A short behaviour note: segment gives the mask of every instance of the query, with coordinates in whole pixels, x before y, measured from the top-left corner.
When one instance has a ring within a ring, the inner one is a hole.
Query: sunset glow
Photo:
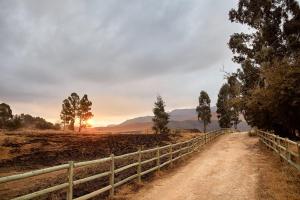
[[[90,127],[95,127],[97,125],[97,121],[96,123],[95,119],[89,119],[87,122],[87,126]]]

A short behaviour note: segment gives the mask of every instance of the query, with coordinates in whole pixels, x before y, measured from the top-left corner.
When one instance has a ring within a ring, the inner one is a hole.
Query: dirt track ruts
[[[235,133],[222,136],[210,145],[184,166],[162,179],[158,179],[147,185],[136,194],[131,197],[132,199],[141,200],[207,200],[211,199],[216,200],[226,200],[239,199],[244,200],[249,199],[256,199],[256,189],[258,181],[258,171],[255,165],[257,157],[253,148],[258,143],[258,138],[251,138],[245,133]]]

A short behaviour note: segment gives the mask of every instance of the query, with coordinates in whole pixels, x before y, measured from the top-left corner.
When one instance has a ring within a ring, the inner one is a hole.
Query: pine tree
[[[68,99],[70,106],[70,111],[69,109],[70,113],[69,118],[70,116],[69,128],[70,130],[74,130],[75,127],[74,126],[77,114],[79,103],[79,99],[80,99],[78,94],[76,93],[72,93],[68,98]]]
[[[165,112],[165,104],[161,96],[157,96],[157,101],[155,102],[153,110],[154,116],[152,119],[153,123],[154,123],[152,128],[157,135],[159,133],[164,134],[168,134],[170,130],[169,129],[167,126],[167,125],[169,121],[169,114]]]
[[[72,113],[71,105],[68,99],[65,99],[63,102],[60,117],[62,121],[63,126],[63,130],[65,130],[66,126],[67,125],[68,125],[71,120],[73,116]]]
[[[9,105],[4,103],[1,103],[0,106],[0,128],[6,127],[5,126],[8,121],[8,120],[12,119],[13,115],[12,116],[12,111]]]
[[[217,106],[217,111],[219,122],[220,127],[223,128],[230,128],[231,126],[231,113],[229,103],[229,85],[226,83],[225,85],[224,83],[220,90],[218,95]]]
[[[211,112],[210,105],[211,101],[207,93],[208,92],[202,91],[200,92],[199,101],[199,106],[197,106],[196,111],[198,114],[198,120],[200,120],[200,118],[203,122],[203,131],[206,132],[206,128],[209,122],[210,124],[211,120]]]
[[[89,119],[93,117],[93,115],[91,111],[92,102],[90,101],[89,100],[87,95],[85,94],[80,100],[78,108],[78,112],[77,112],[79,120],[79,131],[80,133],[81,129],[87,126],[87,124],[86,124]]]
[[[240,84],[237,78],[237,74],[234,73],[227,77],[227,81],[229,88],[229,103],[231,115],[231,122],[233,125],[236,130],[237,128],[238,122],[239,124],[241,120],[239,119],[240,109]]]

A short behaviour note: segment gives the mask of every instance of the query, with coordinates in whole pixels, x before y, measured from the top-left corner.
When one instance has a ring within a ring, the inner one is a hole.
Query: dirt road
[[[211,200],[230,200],[234,199],[236,200],[257,199],[256,194],[256,189],[259,177],[256,159],[258,159],[255,149],[257,149],[258,138],[251,138],[245,133],[234,133],[232,134],[224,135],[197,155],[187,164],[164,178],[156,180],[143,188],[131,198],[138,200]]]

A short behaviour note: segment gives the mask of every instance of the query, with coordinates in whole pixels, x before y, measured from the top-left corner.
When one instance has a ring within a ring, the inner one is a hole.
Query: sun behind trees
[[[72,93],[68,98],[63,101],[62,108],[60,116],[63,124],[63,128],[65,131],[65,127],[68,126],[68,129],[73,130],[75,129],[75,122],[77,117],[79,121],[78,131],[80,132],[82,128],[86,127],[88,126],[87,121],[93,117],[93,115],[91,111],[92,102],[90,101],[89,100],[87,95],[86,94],[80,99],[79,95],[76,93]]]
[[[199,106],[197,106],[196,111],[198,114],[198,120],[200,120],[200,118],[203,122],[203,131],[206,132],[206,128],[209,122],[210,124],[211,120],[211,116],[212,118],[210,106],[211,101],[208,94],[204,91],[203,90],[200,92],[199,101]]]
[[[165,104],[161,96],[159,95],[158,94],[157,98],[156,102],[155,102],[153,110],[154,116],[152,119],[153,123],[153,125],[152,129],[154,130],[155,134],[161,133],[162,134],[168,134],[170,131],[167,125],[169,122],[169,115],[166,111],[165,113]]]

